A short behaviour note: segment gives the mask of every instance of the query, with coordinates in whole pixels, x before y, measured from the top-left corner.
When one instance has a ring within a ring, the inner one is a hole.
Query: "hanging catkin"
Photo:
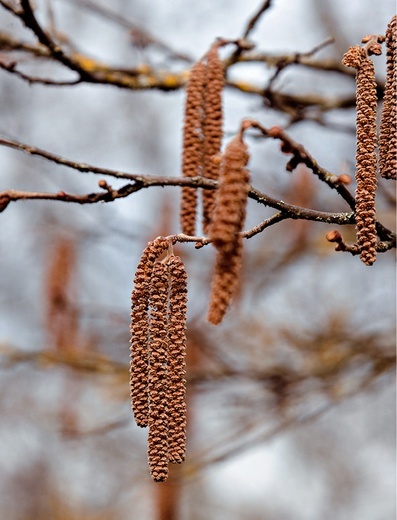
[[[185,459],[186,439],[186,386],[185,373],[187,290],[187,277],[183,262],[180,258],[173,255],[170,241],[166,238],[159,237],[148,244],[141,257],[134,280],[135,284],[132,295],[131,350],[131,389],[132,405],[136,421],[139,426],[149,426],[148,445],[148,458],[151,476],[156,481],[161,482],[167,479],[169,462],[181,462]],[[168,248],[168,254],[160,263],[159,258]]]
[[[356,193],[356,224],[357,242],[360,253],[360,259],[367,265],[372,265],[376,259],[376,248],[377,242],[375,212],[376,174],[377,167],[376,146],[377,139],[376,130],[376,112],[377,104],[375,74],[373,63],[368,57],[365,49],[358,46],[350,48],[342,60],[345,65],[356,69],[356,141],[356,180],[357,184]]]
[[[209,179],[217,180],[219,176],[219,156],[221,148],[223,132],[222,94],[224,86],[224,78],[225,72],[223,63],[220,58],[218,51],[221,42],[215,42],[206,55],[207,64],[206,71],[206,86],[204,96],[204,106],[205,114],[203,126],[204,142],[203,171],[203,176]],[[212,190],[203,190],[203,231],[207,233],[213,210],[215,197],[215,192]]]
[[[149,408],[148,407],[148,346],[149,324],[148,312],[149,308],[149,296],[153,266],[156,260],[168,247],[169,241],[164,238],[160,237],[149,243],[143,253],[137,268],[134,280],[134,288],[131,295],[132,307],[130,328],[131,332],[130,350],[131,352],[130,375],[130,391],[131,399],[135,420],[138,426],[144,427],[148,425]]]
[[[211,285],[211,292],[208,315],[208,321],[217,326],[221,322],[234,295],[239,283],[242,264],[243,240],[241,235],[237,235],[237,238],[234,244],[234,249],[229,253],[218,251],[216,258],[214,272]]]
[[[387,71],[384,97],[380,128],[379,145],[379,163],[381,176],[388,179],[392,179],[396,180],[397,170],[397,16],[395,14],[388,25],[386,32],[386,45]]]
[[[149,362],[149,378],[148,383],[149,405],[148,461],[152,478],[156,481],[166,481],[168,474],[168,411],[167,394],[169,381],[167,364],[168,360],[167,352],[168,348],[167,327],[167,313],[169,282],[167,267],[161,262],[157,262],[154,267],[151,281],[150,300]]]
[[[249,157],[248,150],[242,138],[241,132],[227,145],[221,161],[221,171],[218,188],[216,192],[216,202],[212,222],[209,229],[209,235],[217,249],[217,254],[211,288],[211,292],[208,316],[208,320],[215,325],[221,322],[239,283],[242,260],[243,244],[241,234],[245,221],[247,200],[249,189],[249,173],[246,167]]]
[[[185,362],[186,348],[186,323],[187,301],[187,277],[183,262],[178,256],[171,256],[167,263],[170,279],[168,333],[168,357],[169,383],[168,392],[169,414],[168,452],[170,461],[180,463],[185,459],[186,439],[186,382],[185,378],[186,372]]]
[[[203,142],[202,127],[204,114],[203,107],[203,91],[205,84],[205,66],[201,60],[192,67],[186,90],[185,116],[183,134],[183,143],[182,172],[184,177],[194,177],[202,174],[203,148]],[[185,186],[182,189],[182,195],[180,217],[182,232],[188,235],[194,235],[195,231],[197,198],[197,189]]]
[[[245,168],[249,158],[248,149],[244,142],[240,133],[227,146],[221,161],[221,169],[220,173],[219,186],[215,193],[216,194],[215,205],[211,224],[209,228],[209,236],[217,249],[227,253],[233,252],[237,233],[241,232],[245,221],[247,200],[249,191],[249,171]]]

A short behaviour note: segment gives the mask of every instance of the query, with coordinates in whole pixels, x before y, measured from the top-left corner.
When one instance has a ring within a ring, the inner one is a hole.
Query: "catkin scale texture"
[[[387,69],[385,89],[381,119],[379,141],[379,164],[381,176],[388,179],[392,179],[396,180],[397,174],[397,16],[395,14],[388,25],[386,32],[386,49]]]
[[[203,95],[205,84],[205,65],[200,60],[192,68],[190,77],[186,89],[185,116],[183,134],[183,142],[182,173],[184,177],[194,177],[202,174],[203,152],[203,141],[202,128],[204,115],[203,102]],[[197,192],[195,188],[184,186],[182,189],[182,193],[180,217],[182,232],[188,235],[194,235],[196,222]]]
[[[169,419],[168,453],[170,461],[180,463],[185,459],[186,443],[186,379],[186,366],[185,362],[186,348],[186,324],[187,302],[187,275],[182,260],[177,256],[171,256],[167,263],[170,279],[169,304],[168,331],[168,357],[169,379],[168,395]]]
[[[144,427],[148,426],[149,407],[148,398],[148,348],[149,326],[148,312],[149,310],[149,297],[152,273],[155,261],[168,247],[168,240],[160,237],[149,243],[143,253],[137,268],[134,280],[134,287],[131,297],[132,307],[130,332],[131,330],[130,353],[131,351],[130,374],[130,391],[132,407],[135,419],[138,426]]]
[[[356,193],[356,225],[357,243],[360,253],[360,259],[367,265],[372,265],[376,259],[376,251],[377,239],[375,213],[375,196],[377,185],[376,177],[377,167],[376,145],[377,141],[376,118],[377,100],[376,91],[375,72],[373,63],[367,56],[365,49],[355,45],[344,56],[343,63],[356,69],[356,180],[357,184]]]
[[[235,293],[239,283],[242,265],[243,240],[240,234],[237,238],[234,244],[234,248],[229,254],[219,250],[217,253],[211,287],[211,291],[208,315],[208,321],[217,326],[222,320],[225,314],[233,296]]]
[[[229,143],[222,158],[219,185],[216,194],[215,205],[212,222],[209,229],[209,236],[216,248],[226,253],[233,252],[237,232],[241,232],[245,221],[247,200],[249,191],[249,171],[245,168],[249,158],[248,149],[239,134]]]
[[[222,94],[224,86],[224,76],[225,72],[224,67],[218,52],[219,44],[215,43],[208,52],[206,56],[207,61],[206,74],[206,87],[204,93],[204,112],[205,114],[203,124],[204,145],[203,166],[203,176],[213,180],[217,180],[219,176],[219,161],[217,160],[221,150],[223,131]],[[206,234],[211,220],[214,206],[215,194],[213,190],[203,190],[203,229]]]
[[[249,173],[246,167],[249,158],[248,149],[243,140],[240,133],[228,144],[223,155],[221,165],[221,172],[218,189],[216,191],[216,202],[212,222],[209,229],[209,235],[217,251],[211,287],[210,301],[208,315],[208,321],[216,325],[221,322],[234,295],[238,286],[242,264],[243,241],[241,234],[245,221],[247,200],[249,191]]]
[[[152,478],[156,481],[166,481],[168,474],[168,405],[167,400],[168,378],[168,358],[167,315],[169,280],[166,266],[159,261],[154,267],[151,281],[150,302],[149,363],[149,374],[148,382],[149,404],[148,460]]]

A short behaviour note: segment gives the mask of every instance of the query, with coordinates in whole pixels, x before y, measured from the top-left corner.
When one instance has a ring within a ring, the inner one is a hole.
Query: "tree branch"
[[[107,191],[79,195],[66,193],[62,191],[57,193],[31,192],[12,190],[0,192],[0,212],[4,211],[11,201],[24,200],[54,200],[82,204],[91,204],[99,202],[110,202],[119,198],[124,198],[142,189],[157,186],[186,186],[204,189],[216,189],[218,184],[214,181],[199,176],[190,178],[176,177],[168,177],[134,174],[112,170],[69,160],[39,148],[6,138],[0,138],[0,144],[29,154],[38,156],[57,164],[85,173],[108,176],[134,182],[115,190],[103,180],[98,181],[99,186]],[[340,225],[355,224],[354,213],[329,213],[292,205],[274,198],[251,187],[248,198],[280,212],[243,234],[245,238],[251,238],[271,225],[284,219],[307,220]],[[355,199],[347,189],[340,181],[340,177],[336,176],[320,166],[304,147],[291,139],[283,130],[278,127],[267,129],[254,120],[247,120],[243,122],[245,129],[252,128],[258,129],[264,136],[280,139],[284,146],[283,152],[294,155],[285,168],[290,171],[300,163],[304,163],[309,168],[326,184],[337,191],[354,211]],[[379,246],[381,252],[396,246],[396,234],[378,222],[376,226],[379,237],[387,245]],[[202,243],[203,237],[196,237],[196,241]]]

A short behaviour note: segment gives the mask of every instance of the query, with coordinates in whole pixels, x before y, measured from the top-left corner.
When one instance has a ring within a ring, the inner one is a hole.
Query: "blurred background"
[[[157,485],[150,480],[146,457],[147,432],[135,426],[130,408],[128,379],[130,294],[136,265],[147,242],[158,235],[178,232],[179,188],[151,188],[107,204],[79,205],[47,201],[17,201],[0,214],[0,517],[5,520],[132,520],[260,520],[386,520],[395,516],[395,272],[393,251],[381,255],[370,269],[349,254],[337,253],[324,236],[332,227],[307,221],[285,221],[246,242],[242,290],[223,322],[217,329],[205,321],[214,253],[209,247],[196,251],[191,243],[178,246],[177,251],[185,261],[189,279],[188,361],[188,398],[189,420],[187,461],[172,468],[169,482]],[[179,176],[184,92],[134,91],[107,85],[48,86],[31,84],[4,70],[0,71],[1,137],[18,140],[74,160],[125,172],[170,176]],[[216,37],[238,38],[261,4],[260,0],[201,2],[124,0],[36,0],[37,16],[44,27],[68,48],[114,67],[129,68],[147,65],[180,73],[203,55]],[[340,61],[344,52],[368,33],[383,34],[395,8],[393,0],[372,1],[274,0],[250,34],[258,52],[275,55],[310,51],[330,36],[336,40],[313,56],[317,61]],[[224,98],[226,140],[235,133],[243,117],[254,117],[266,126],[286,126],[291,136],[306,147],[320,164],[332,172],[354,174],[355,138],[353,107],[328,109],[315,104],[282,107],[268,97],[227,87]],[[277,199],[326,211],[349,211],[345,203],[303,166],[288,174],[278,143],[248,137],[252,185]],[[271,82],[275,69],[262,62],[238,63],[228,70],[228,79],[258,88],[291,96],[320,96],[336,106],[338,99],[354,99],[354,75],[290,65]],[[98,190],[98,176],[82,173],[0,146],[0,189],[85,193]],[[27,53],[17,55],[20,69],[37,76],[69,79],[73,74],[58,65],[35,60]],[[391,181],[379,181],[378,220],[394,229],[395,192]],[[0,6],[0,32],[34,44],[33,35]],[[249,201],[247,229],[271,215],[274,211]],[[378,81],[385,82],[385,59],[376,58]],[[354,227],[340,230],[348,240],[354,241]],[[8,59],[8,50],[0,47],[0,61]],[[115,188],[126,183],[112,178],[107,181]]]

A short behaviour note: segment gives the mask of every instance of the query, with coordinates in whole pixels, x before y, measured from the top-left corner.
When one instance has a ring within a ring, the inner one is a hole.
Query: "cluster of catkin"
[[[160,237],[148,244],[137,267],[132,295],[131,330],[131,355],[130,378],[131,400],[135,419],[138,426],[149,427],[148,440],[148,458],[151,476],[156,481],[161,482],[167,479],[169,462],[180,463],[185,459],[186,439],[186,389],[185,372],[187,291],[187,275],[182,260],[169,251],[170,243],[166,238]],[[160,261],[159,257],[165,252],[167,257]]]
[[[223,131],[222,126],[223,121],[222,106],[222,93],[224,85],[224,67],[219,55],[219,47],[225,43],[219,40],[215,42],[203,58],[192,67],[186,90],[185,115],[183,133],[182,173],[184,177],[195,177],[200,176],[213,180],[217,180],[219,176],[219,156],[221,148]],[[182,232],[191,236],[195,235],[197,207],[197,189],[190,187],[182,187],[182,194],[180,220]],[[213,211],[215,195],[213,190],[204,190],[203,197],[203,231],[207,233]]]
[[[238,286],[243,248],[241,233],[245,219],[247,199],[249,190],[249,174],[245,167],[248,161],[248,150],[242,139],[243,129],[229,144],[221,156],[222,135],[222,95],[224,84],[224,66],[219,57],[219,47],[226,42],[217,40],[201,60],[193,66],[186,89],[186,98],[183,145],[182,173],[184,177],[194,177],[199,176],[220,182],[217,190],[203,190],[203,229],[217,249],[217,253],[212,283],[208,319],[213,324],[220,323]],[[180,216],[182,232],[194,237],[196,229],[197,201],[197,189],[183,186]]]
[[[356,223],[357,245],[361,260],[367,265],[372,265],[376,259],[377,244],[375,195],[377,186],[377,169],[378,165],[377,148],[377,91],[374,65],[369,56],[382,54],[381,44],[386,38],[382,36],[367,36],[361,41],[366,45],[350,47],[342,60],[345,65],[356,69],[356,184]],[[397,126],[396,41],[396,15],[389,24],[386,35],[387,57],[387,77],[384,102],[380,127],[379,148],[379,166],[382,177],[396,179],[397,153]]]

